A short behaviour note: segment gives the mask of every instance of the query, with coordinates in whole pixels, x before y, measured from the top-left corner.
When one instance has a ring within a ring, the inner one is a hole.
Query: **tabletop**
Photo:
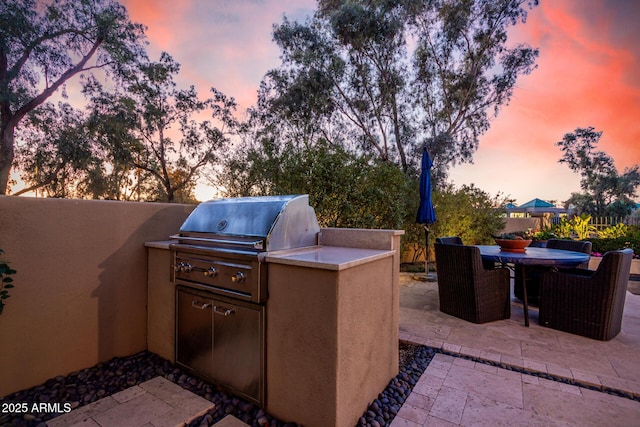
[[[576,266],[589,260],[590,255],[585,253],[555,249],[532,247],[527,247],[525,253],[502,251],[498,245],[478,245],[481,255],[483,259],[495,262],[516,264],[529,265],[538,265],[568,267]]]

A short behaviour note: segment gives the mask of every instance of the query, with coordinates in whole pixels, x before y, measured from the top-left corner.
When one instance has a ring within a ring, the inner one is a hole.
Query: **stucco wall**
[[[18,273],[14,277],[15,286],[0,319],[0,396],[39,384],[52,377],[88,367],[116,356],[130,355],[146,349],[147,260],[144,242],[164,239],[177,231],[194,206],[169,204],[31,198],[0,196],[0,248],[5,250],[4,257]]]
[[[504,233],[510,233],[518,231],[537,230],[541,229],[541,218],[505,218],[505,228],[501,231]]]

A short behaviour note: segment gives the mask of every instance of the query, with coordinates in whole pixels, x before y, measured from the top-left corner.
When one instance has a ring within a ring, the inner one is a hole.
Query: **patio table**
[[[525,252],[511,252],[502,250],[498,245],[478,245],[483,261],[495,262],[504,265],[513,265],[515,269],[519,269],[524,294],[523,299],[525,326],[529,327],[529,317],[526,285],[525,266],[537,265],[561,268],[574,267],[589,260],[590,255],[585,253],[555,249],[532,247],[527,247]]]

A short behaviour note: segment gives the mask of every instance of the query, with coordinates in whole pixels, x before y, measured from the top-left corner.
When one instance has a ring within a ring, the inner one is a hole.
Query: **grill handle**
[[[224,316],[228,316],[234,313],[236,309],[232,308],[226,308],[217,306],[213,306],[213,312],[216,314]]]
[[[201,242],[221,244],[230,244],[242,246],[246,246],[250,247],[254,249],[264,249],[262,240],[247,241],[206,238],[189,237],[178,235],[171,235],[170,238],[173,239],[177,239],[182,241]]]
[[[192,307],[202,310],[204,310],[209,307],[211,307],[211,304],[207,303],[197,300],[192,300],[192,304],[191,302]]]

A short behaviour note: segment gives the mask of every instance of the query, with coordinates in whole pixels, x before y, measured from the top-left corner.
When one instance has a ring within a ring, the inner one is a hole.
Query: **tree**
[[[60,103],[56,106],[50,103],[45,103],[27,116],[21,127],[19,140],[16,145],[16,161],[21,167],[21,179],[27,186],[14,194],[19,195],[32,191],[40,191],[50,197],[63,197],[123,200],[145,200],[154,190],[150,174],[139,171],[126,159],[137,154],[130,147],[123,143],[123,135],[127,135],[136,124],[123,115],[119,115],[117,120],[105,120],[106,116],[99,122],[103,127],[98,129],[98,124],[88,116],[87,112],[75,109],[67,103]]]
[[[230,197],[279,194],[309,194],[311,204],[314,208],[321,226],[331,227],[378,228],[402,229],[405,219],[404,201],[410,200],[407,183],[404,174],[393,165],[374,159],[369,155],[360,155],[348,152],[344,148],[322,141],[310,147],[280,146],[267,139],[258,142],[250,141],[234,149],[217,181],[225,191],[225,195]]]
[[[72,78],[81,73],[100,69],[119,75],[127,72],[129,65],[145,55],[141,43],[145,28],[130,21],[125,8],[113,0],[50,0],[42,3],[32,0],[12,0],[0,2],[0,194],[6,194],[10,172],[15,156],[15,132],[24,117],[42,104]]]
[[[274,39],[282,51],[283,66],[268,73],[262,85],[263,90],[257,113],[285,123],[292,133],[276,135],[283,142],[283,137],[303,135],[305,144],[312,144],[314,136],[350,148],[358,147],[367,152],[374,152],[381,160],[389,162],[399,152],[405,170],[406,164],[404,149],[396,149],[401,143],[402,119],[409,121],[409,113],[401,117],[397,92],[403,89],[399,66],[403,43],[403,29],[397,15],[384,10],[365,8],[357,4],[348,4],[330,19],[318,18],[305,24],[284,20],[274,31]],[[275,130],[284,126],[271,126]]]
[[[162,53],[159,61],[141,65],[138,73],[131,73],[124,83],[124,91],[109,92],[94,78],[85,89],[91,100],[91,127],[114,165],[120,165],[124,171],[134,171],[146,179],[151,178],[154,184],[146,190],[147,196],[154,200],[169,202],[194,200],[190,193],[203,170],[215,162],[218,154],[229,141],[229,136],[239,125],[233,114],[236,108],[235,100],[226,96],[215,88],[211,88],[212,97],[201,101],[194,86],[184,90],[176,88],[174,77],[179,72],[180,66],[168,53]],[[198,119],[208,111],[215,122]]]
[[[417,46],[413,59],[415,78],[412,92],[416,94],[416,102],[421,111],[421,122],[427,146],[432,156],[441,164],[447,165],[471,161],[479,143],[479,137],[489,129],[489,114],[496,116],[502,106],[508,104],[518,77],[523,74],[529,74],[535,67],[538,50],[522,44],[511,48],[506,47],[508,26],[526,22],[527,12],[523,5],[527,4],[530,8],[537,5],[538,1],[510,0],[479,0],[445,1],[409,1],[410,24],[417,39]]]
[[[14,194],[19,195],[27,192],[40,190],[50,197],[81,197],[88,194],[97,199],[102,195],[101,185],[103,173],[103,165],[98,154],[99,150],[89,137],[85,128],[85,119],[82,112],[65,103],[61,103],[57,106],[46,102],[28,116],[21,133],[21,142],[17,147],[17,157],[22,167],[21,178],[28,186]]]
[[[436,237],[451,236],[460,236],[465,244],[483,244],[494,243],[492,235],[497,235],[504,227],[504,206],[509,200],[500,194],[493,196],[479,189],[473,185],[464,185],[458,188],[448,183],[433,191],[433,202],[437,212],[437,221],[430,226],[429,253],[433,256],[434,252],[433,245]],[[417,202],[415,196],[408,198],[412,204],[409,210],[411,217],[406,219],[404,227],[403,247],[415,249],[414,260],[425,254],[425,236],[423,226],[415,223],[415,213],[417,209]],[[409,194],[418,194],[418,183],[416,179],[413,190]]]
[[[597,151],[596,147],[603,132],[596,132],[592,126],[587,128],[577,128],[574,132],[565,134],[561,141],[556,142],[564,154],[558,162],[567,164],[569,168],[581,175],[581,187],[583,194],[573,193],[571,198],[565,202],[565,207],[573,203],[576,208],[576,213],[583,213],[602,216],[617,215],[624,216],[630,213],[634,205],[635,190],[640,184],[640,173],[638,164],[628,168],[620,175],[614,165],[613,159],[603,151]]]
[[[484,244],[493,242],[492,235],[498,234],[504,227],[503,209],[506,199],[500,194],[492,196],[472,185],[457,188],[452,185],[448,185],[434,193],[434,203],[438,210],[438,221],[431,227],[435,236],[459,236],[468,244]]]
[[[436,177],[442,177],[450,164],[471,161],[478,144],[478,138],[489,128],[489,112],[495,113],[510,100],[517,77],[533,70],[538,51],[522,44],[510,49],[506,47],[506,28],[526,19],[525,0],[473,1],[356,1],[320,1],[320,10],[313,19],[303,24],[285,20],[274,28],[274,39],[281,49],[282,66],[270,71],[264,81],[264,96],[257,109],[272,123],[280,118],[292,129],[322,128],[314,133],[333,143],[375,154],[381,160],[398,165],[406,173],[416,168],[422,147],[426,145],[433,157]],[[271,136],[277,142],[283,135],[273,132]],[[416,48],[409,54],[408,46]]]

